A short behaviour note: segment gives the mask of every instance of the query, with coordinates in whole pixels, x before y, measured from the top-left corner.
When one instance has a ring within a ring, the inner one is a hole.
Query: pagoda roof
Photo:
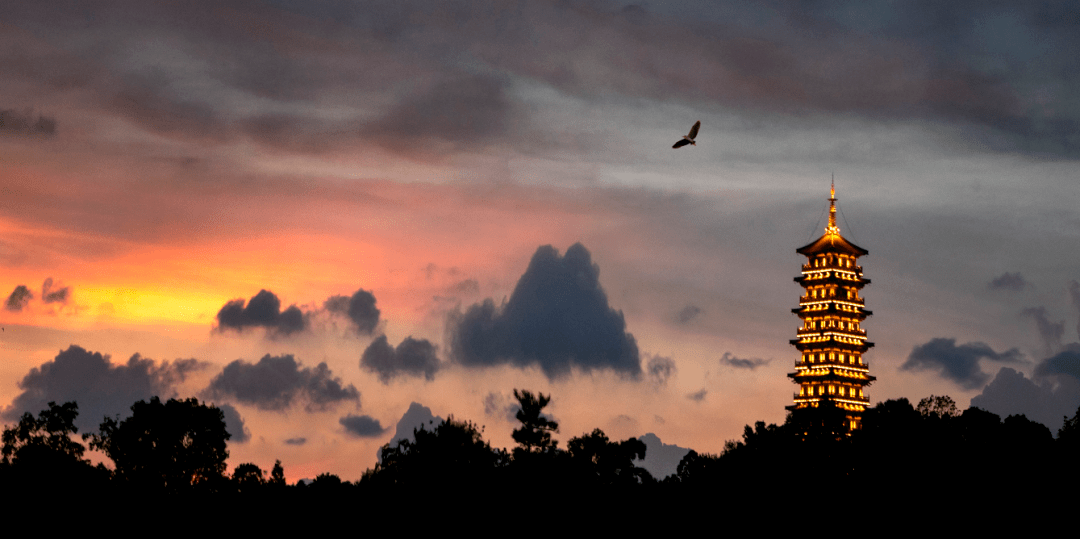
[[[867,255],[868,251],[852,243],[844,238],[838,233],[828,232],[815,241],[796,250],[797,253],[807,256],[811,256],[823,253],[835,253],[848,254],[856,257]]]

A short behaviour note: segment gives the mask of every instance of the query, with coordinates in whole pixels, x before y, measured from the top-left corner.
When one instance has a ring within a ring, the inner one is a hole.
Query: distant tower
[[[848,429],[860,429],[862,413],[870,403],[863,389],[877,378],[869,374],[868,366],[863,360],[863,354],[874,344],[868,341],[860,323],[873,313],[865,308],[859,291],[871,281],[863,277],[862,267],[857,265],[857,259],[869,252],[842,238],[836,223],[835,188],[831,187],[829,218],[823,237],[795,251],[808,258],[800,276],[793,279],[805,289],[798,308],[791,310],[803,321],[796,338],[790,341],[801,353],[801,359],[795,364],[796,371],[787,375],[800,387],[792,405],[786,408],[792,411],[829,404],[846,412]]]

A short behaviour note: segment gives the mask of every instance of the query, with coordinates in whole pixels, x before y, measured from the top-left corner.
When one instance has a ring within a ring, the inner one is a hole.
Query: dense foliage
[[[415,428],[413,436],[382,447],[380,462],[353,484],[327,472],[304,484],[286,485],[280,460],[268,473],[252,463],[239,464],[227,475],[225,465],[228,436],[221,411],[192,399],[136,402],[128,419],[104,418],[97,433],[82,435],[92,449],[101,450],[112,462],[111,468],[91,465],[73,422],[79,413],[76,403],[52,404],[35,417],[28,413],[4,430],[0,479],[4,485],[28,488],[91,487],[102,493],[215,493],[264,499],[275,496],[346,499],[387,493],[456,492],[465,487],[493,492],[529,492],[531,497],[576,496],[585,501],[596,491],[615,496],[661,494],[668,500],[677,499],[735,503],[775,494],[780,484],[797,498],[823,492],[864,492],[868,485],[886,485],[889,495],[915,496],[929,484],[949,483],[971,494],[1008,487],[1035,493],[1047,483],[1080,479],[1080,411],[1066,422],[1055,438],[1046,427],[1019,414],[1005,418],[974,407],[960,412],[949,397],[930,396],[914,406],[906,399],[888,400],[866,411],[861,431],[844,431],[843,411],[825,408],[790,414],[783,425],[759,423],[746,426],[741,440],[729,440],[720,454],[686,453],[674,475],[659,480],[637,465],[646,455],[646,445],[637,439],[613,441],[599,429],[568,439],[564,451],[552,437],[559,425],[542,413],[551,396],[515,390],[520,409],[516,416],[522,425],[512,433],[518,445],[511,451],[491,447],[475,423],[450,417],[437,425]]]

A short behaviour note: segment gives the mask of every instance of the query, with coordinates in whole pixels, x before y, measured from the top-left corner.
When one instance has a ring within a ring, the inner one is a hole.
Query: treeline
[[[287,485],[280,461],[269,472],[249,462],[226,470],[228,434],[221,410],[193,399],[137,401],[128,419],[105,418],[97,432],[78,436],[76,403],[52,404],[36,416],[26,412],[17,425],[4,428],[0,484],[12,491],[79,489],[101,494],[134,495],[166,493],[231,495],[247,499],[298,498],[345,500],[393,493],[454,492],[466,487],[494,493],[527,490],[537,496],[556,493],[587,498],[601,492],[614,496],[655,496],[737,503],[780,492],[795,499],[837,495],[863,497],[875,485],[888,485],[888,492],[899,495],[916,494],[930,484],[948,483],[974,492],[1006,486],[1028,492],[1059,482],[1080,479],[1080,413],[1066,420],[1055,439],[1048,428],[1021,415],[1004,418],[974,407],[960,412],[949,397],[929,397],[914,406],[906,399],[883,401],[864,413],[862,430],[847,432],[843,410],[823,408],[790,413],[783,425],[759,423],[745,427],[741,441],[728,441],[720,454],[688,453],[679,464],[676,475],[657,479],[634,463],[645,457],[646,444],[636,439],[611,441],[600,429],[569,439],[564,449],[552,436],[560,427],[542,413],[551,396],[515,390],[520,426],[511,433],[517,446],[508,451],[490,446],[475,423],[450,417],[439,424],[415,429],[413,438],[382,446],[380,462],[354,483],[322,473],[308,484]],[[85,454],[88,447],[106,454],[114,466],[91,465]]]

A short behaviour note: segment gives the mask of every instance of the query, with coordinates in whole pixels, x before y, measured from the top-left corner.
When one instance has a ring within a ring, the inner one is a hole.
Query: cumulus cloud
[[[466,366],[488,366],[508,364],[521,368],[538,366],[550,380],[566,376],[575,368],[585,371],[609,369],[638,379],[641,372],[641,362],[636,341],[626,330],[623,314],[610,307],[607,296],[599,282],[599,267],[592,263],[590,253],[579,243],[570,247],[562,257],[552,246],[543,246],[537,250],[509,299],[498,307],[490,298],[452,316],[449,325],[451,359]]]
[[[381,426],[378,420],[366,415],[356,415],[350,414],[339,419],[339,424],[345,428],[346,432],[356,437],[367,438],[377,437],[383,434],[387,429]]]
[[[725,364],[736,368],[754,370],[759,367],[767,364],[772,361],[759,358],[741,358],[735,357],[731,352],[725,352],[719,360],[721,364]]]
[[[671,358],[655,355],[647,360],[646,368],[646,372],[649,379],[654,385],[665,385],[670,377],[674,376],[677,370],[675,362]]]
[[[1064,333],[1064,322],[1052,322],[1048,319],[1046,307],[1041,307],[1026,308],[1021,313],[1022,316],[1030,316],[1034,319],[1038,332],[1048,354],[1052,354],[1061,348],[1062,340]]]
[[[1019,272],[1013,273],[1007,272],[991,280],[988,284],[988,289],[993,290],[1021,291],[1029,285]]]
[[[986,383],[990,376],[982,370],[979,364],[979,359],[985,359],[1002,362],[1023,362],[1023,355],[1015,348],[1002,352],[996,352],[987,344],[980,342],[972,342],[957,346],[954,338],[935,338],[930,341],[914,348],[905,362],[900,368],[906,371],[938,371],[943,378],[951,380],[965,389],[978,389]]]
[[[24,285],[18,285],[9,296],[5,303],[5,307],[8,311],[19,312],[23,310],[34,296],[32,292]]]
[[[324,302],[324,308],[329,312],[347,317],[351,322],[358,333],[364,335],[371,335],[377,327],[380,319],[380,311],[376,306],[376,299],[372,292],[361,289],[355,292],[351,297],[336,295],[329,298]]]
[[[45,303],[58,303],[65,304],[68,302],[70,295],[70,287],[63,287],[53,288],[56,286],[52,277],[48,277],[44,282],[42,286],[42,291],[41,300]]]
[[[56,122],[54,118],[42,115],[35,116],[33,109],[27,109],[20,111],[12,109],[0,109],[0,135],[49,138],[56,134]]]
[[[434,426],[439,424],[443,421],[442,417],[433,415],[431,409],[416,402],[412,402],[407,410],[396,424],[395,433],[389,443],[391,446],[396,445],[399,440],[415,440],[414,434],[414,430],[422,427],[428,430],[432,430]],[[381,447],[377,455],[378,458],[381,462]]]
[[[5,408],[0,416],[9,421],[17,420],[25,411],[35,414],[47,407],[48,402],[76,401],[80,412],[75,424],[83,431],[95,430],[105,416],[126,415],[133,403],[155,396],[170,398],[176,396],[176,386],[184,381],[187,375],[206,367],[205,363],[192,359],[185,359],[159,363],[135,353],[125,364],[112,364],[108,355],[89,351],[72,344],[68,349],[62,351],[52,360],[32,369],[18,384],[22,392],[16,396],[11,405]]]
[[[1047,380],[1037,382],[1010,368],[1004,366],[978,396],[972,398],[970,405],[990,411],[1003,417],[1018,414],[1024,414],[1030,419],[1046,425],[1053,433],[1060,429],[1066,416],[1072,417],[1080,403],[1080,383],[1075,379],[1064,380],[1055,387]],[[1079,349],[1073,353],[1080,353]]]
[[[324,361],[313,368],[303,366],[291,355],[272,356],[267,354],[256,363],[249,363],[242,360],[236,360],[228,364],[210,383],[204,392],[209,398],[220,399],[231,398],[243,403],[253,405],[263,410],[283,411],[298,401],[304,401],[307,412],[322,411],[344,402],[352,402],[359,406],[361,393],[351,384],[344,385],[340,378],[334,376]]]
[[[251,436],[250,432],[236,408],[229,404],[215,404],[223,413],[227,431],[231,436],[228,443],[245,443],[250,440]]]
[[[217,330],[223,332],[228,329],[239,331],[254,327],[264,327],[271,336],[281,335],[286,336],[302,331],[308,327],[308,318],[295,304],[281,312],[281,303],[278,297],[270,291],[263,289],[245,304],[243,298],[230,301],[220,309],[216,316],[218,324]]]
[[[690,448],[683,448],[673,444],[664,444],[658,436],[653,433],[648,433],[638,438],[646,445],[646,458],[638,464],[647,470],[654,478],[661,479],[676,473],[679,462],[689,452]]]
[[[291,438],[284,440],[284,443],[288,445],[294,445],[299,446],[304,445],[308,440],[304,437],[294,437],[296,438]]]
[[[424,339],[414,339],[408,336],[395,348],[390,345],[385,335],[380,335],[363,352],[360,362],[360,367],[370,372],[377,373],[379,379],[383,384],[387,384],[396,377],[401,376],[423,377],[433,381],[435,373],[440,367],[436,352],[436,346]]]

